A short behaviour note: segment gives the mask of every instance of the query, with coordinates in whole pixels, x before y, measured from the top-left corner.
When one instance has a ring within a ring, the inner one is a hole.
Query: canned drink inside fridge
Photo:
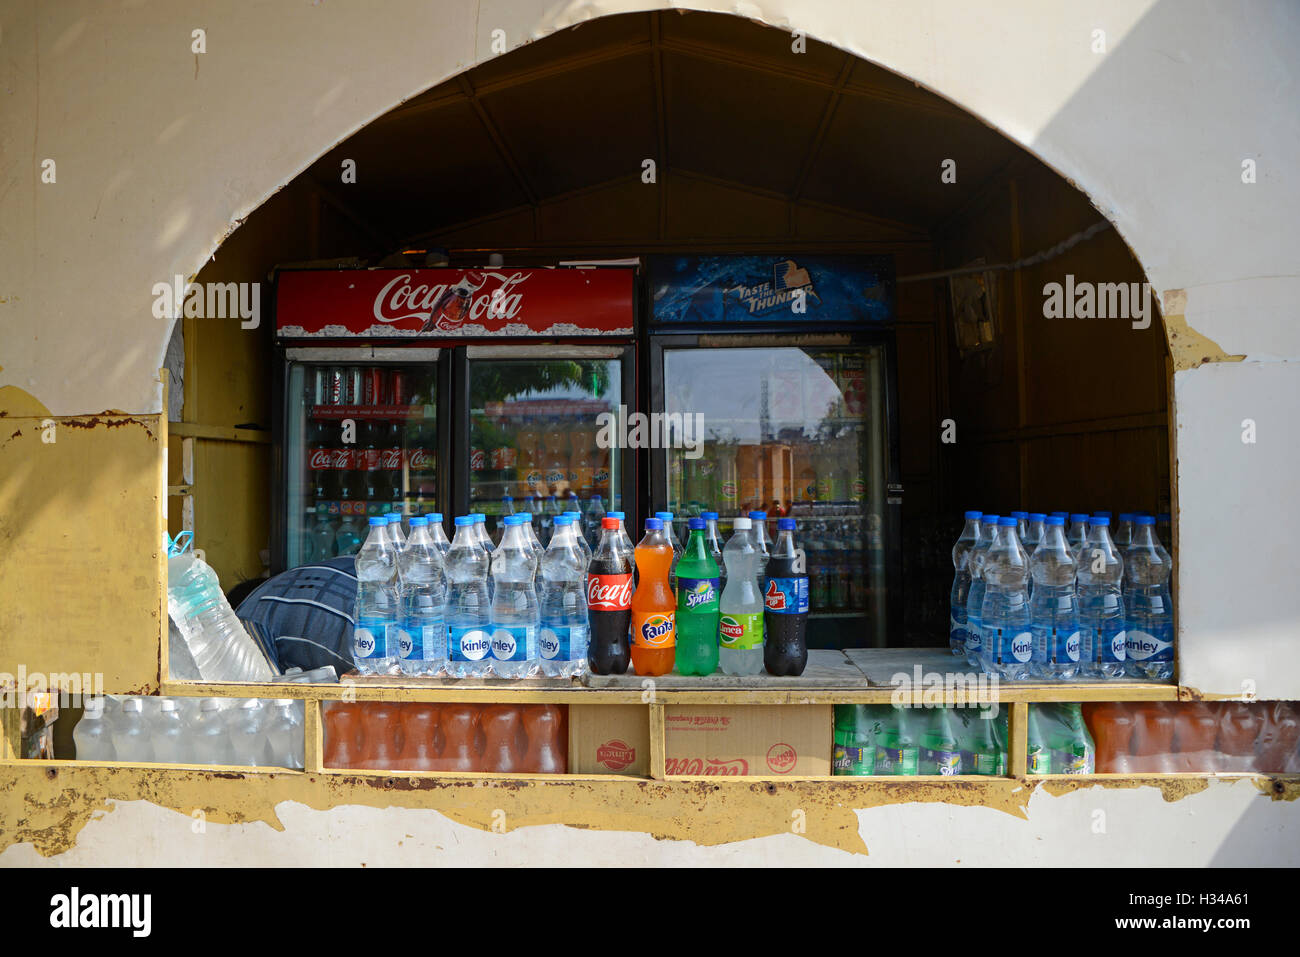
[[[340,367],[329,367],[324,369],[325,377],[325,390],[323,404],[330,405],[344,405],[345,381],[344,370]]]
[[[389,387],[387,401],[392,404],[401,406],[410,404],[410,382],[408,374],[405,370],[395,369],[389,374]]]
[[[360,390],[358,398],[353,401],[366,406],[375,406],[384,404],[385,394],[383,369],[378,367],[371,367],[356,370],[359,376]]]

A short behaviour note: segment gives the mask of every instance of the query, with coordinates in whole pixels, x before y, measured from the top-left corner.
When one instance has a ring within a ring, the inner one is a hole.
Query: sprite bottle
[[[676,667],[681,675],[708,675],[717,671],[719,660],[718,633],[720,616],[719,599],[719,568],[708,549],[705,536],[706,521],[700,517],[688,520],[689,538],[677,564],[677,607],[676,614],[677,636]]]

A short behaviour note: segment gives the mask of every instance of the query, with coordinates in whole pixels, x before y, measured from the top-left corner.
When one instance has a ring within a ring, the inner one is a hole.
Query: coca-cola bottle
[[[307,463],[314,502],[318,504],[330,501],[335,499],[334,464],[334,449],[329,437],[329,430],[324,421],[314,420],[309,425],[310,433],[308,441]]]
[[[384,514],[388,509],[383,505],[385,496],[381,486],[381,478],[383,474],[381,470],[382,458],[379,430],[381,423],[371,419],[362,419],[357,423],[358,453],[360,460],[358,470],[362,478],[361,492],[366,505],[366,517],[373,517]]]
[[[410,486],[410,492],[422,512],[425,505],[434,504],[436,488],[435,457],[436,453],[433,430],[427,423],[420,422],[408,430],[408,475]]]
[[[403,482],[404,453],[402,439],[402,421],[393,420],[387,424],[386,439],[382,446],[382,453],[380,486],[385,492],[388,504],[395,509],[401,509],[404,501]]]
[[[587,582],[589,625],[589,665],[593,673],[604,675],[626,673],[630,660],[629,636],[631,620],[631,601],[633,589],[633,571],[631,555],[620,547],[618,518],[606,517],[601,522],[602,536],[589,565]]]
[[[471,489],[480,488],[488,477],[488,455],[485,444],[481,423],[476,419],[471,423],[469,458]]]

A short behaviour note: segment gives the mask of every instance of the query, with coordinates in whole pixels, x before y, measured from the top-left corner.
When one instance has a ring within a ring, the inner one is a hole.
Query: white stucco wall
[[[1300,6],[1283,0],[1231,7],[1202,0],[1107,0],[1086,4],[1044,4],[1038,0],[894,2],[890,0],[767,0],[678,4],[517,0],[388,0],[380,9],[368,2],[113,4],[68,0],[55,4],[5,4],[0,17],[0,385],[21,388],[57,414],[161,409],[157,378],[170,330],[150,313],[153,283],[196,272],[237,222],[332,145],[403,100],[490,56],[491,31],[503,29],[511,46],[595,16],[673,6],[737,14],[805,32],[915,79],[983,118],[1030,149],[1089,194],[1135,250],[1156,290],[1186,289],[1189,325],[1246,361],[1181,371],[1175,379],[1181,551],[1180,637],[1184,680],[1207,691],[1236,692],[1250,679],[1261,696],[1300,699],[1300,617],[1288,586],[1300,525],[1295,424],[1300,416],[1300,289],[1297,88]],[[191,53],[191,31],[206,30],[207,53]],[[1241,421],[1259,423],[1254,445],[1241,443]],[[41,183],[42,161],[57,163],[57,183]],[[1240,180],[1246,158],[1258,164],[1255,184]],[[1106,53],[1094,53],[1095,29],[1105,31]]]

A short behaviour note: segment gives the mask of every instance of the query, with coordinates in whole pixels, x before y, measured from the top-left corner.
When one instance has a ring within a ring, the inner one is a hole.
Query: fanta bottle
[[[523,758],[518,741],[521,728],[519,707],[511,705],[493,705],[483,708],[481,719],[486,738],[481,769],[488,772],[507,773],[523,770]]]
[[[447,704],[440,708],[440,723],[444,742],[438,764],[438,770],[466,772],[481,770],[481,760],[476,745],[476,740],[479,730],[479,707],[467,704]]]
[[[561,739],[562,713],[559,706],[544,704],[523,707],[523,724],[528,743],[528,747],[523,759],[523,770],[528,773],[564,774],[567,770],[566,751]]]
[[[1219,712],[1206,702],[1186,702],[1171,706],[1175,722],[1173,748],[1176,758],[1176,770],[1187,772],[1213,772],[1219,770],[1218,754],[1215,750],[1219,727]]]
[[[402,744],[396,767],[401,770],[414,771],[431,771],[437,769],[437,753],[435,743],[435,735],[438,723],[438,705],[429,703],[407,703],[401,706]]]
[[[1129,773],[1135,769],[1131,752],[1134,728],[1132,706],[1125,703],[1104,702],[1083,704],[1083,714],[1096,745],[1095,768],[1098,773]]]
[[[646,519],[646,533],[635,549],[635,560],[639,581],[632,598],[632,636],[631,661],[637,675],[654,676],[670,673],[674,668],[676,639],[675,622],[676,601],[669,585],[669,575],[674,557],[672,548],[664,532],[661,518]]]
[[[359,767],[361,758],[360,747],[361,722],[359,705],[345,702],[333,702],[324,713],[325,729],[323,763],[326,768],[350,768]]]

